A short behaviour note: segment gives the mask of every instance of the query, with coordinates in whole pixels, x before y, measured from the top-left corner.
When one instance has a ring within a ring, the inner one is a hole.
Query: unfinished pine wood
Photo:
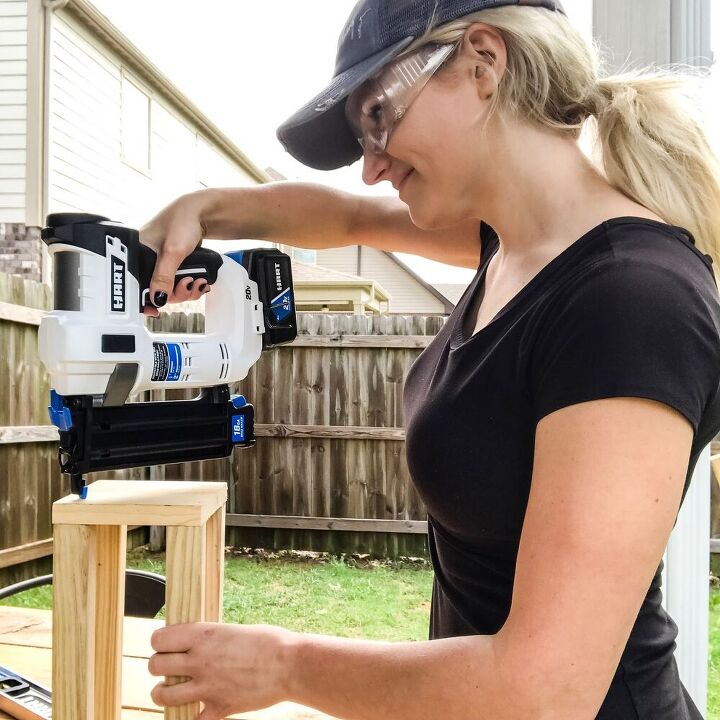
[[[168,526],[166,614],[168,624],[220,619],[222,603],[225,483],[99,481],[89,486],[87,500],[64,498],[54,504],[55,538],[55,562],[53,687],[59,689],[59,720],[119,720],[121,711],[122,628],[123,624],[127,519],[143,517],[146,524],[161,521]],[[165,717],[171,720],[194,720],[201,709],[198,704],[165,710]],[[182,682],[184,678],[167,678],[168,684]],[[110,525],[109,518],[122,520]]]
[[[147,481],[129,482],[121,480],[101,480],[88,485],[87,499],[81,500],[76,496],[68,496],[53,504],[53,523],[115,525],[125,524],[179,526],[203,526],[213,513],[226,502],[227,494],[226,483],[173,481]]]
[[[223,506],[212,515],[206,526],[206,537],[205,544],[206,550],[205,573],[205,598],[204,619],[209,622],[222,622],[224,566],[225,528],[225,507]]]
[[[94,628],[95,646],[95,661],[94,718],[120,718],[121,704],[122,634],[123,630],[127,526],[94,526],[95,540],[95,624]]]
[[[71,718],[79,720],[119,720],[121,711],[122,625],[124,611],[125,565],[127,526],[55,525],[53,612],[53,704],[58,718]]]
[[[206,544],[207,527],[196,527],[177,526],[167,528],[166,577],[166,616],[168,625],[184,623],[199,622],[205,620]],[[200,703],[193,703],[188,705],[166,708],[164,715],[166,720],[195,720],[201,710]],[[185,682],[189,678],[181,677],[168,677],[165,682],[169,685]]]
[[[54,532],[53,632],[52,682],[53,694],[53,714],[60,720],[91,720],[94,703],[95,671],[95,528],[82,525],[55,525]],[[114,716],[109,716],[107,720],[114,720]]]

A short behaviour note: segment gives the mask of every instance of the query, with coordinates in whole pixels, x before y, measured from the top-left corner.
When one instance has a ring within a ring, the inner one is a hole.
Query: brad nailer
[[[61,471],[70,475],[72,491],[84,498],[87,492],[83,475],[90,472],[227,457],[234,448],[255,445],[253,407],[242,395],[231,395],[229,385],[245,378],[264,350],[292,341],[297,335],[290,257],[274,248],[260,248],[223,254],[199,246],[179,267],[174,281],[190,276],[214,286],[206,298],[204,334],[152,334],[146,327],[143,313],[156,260],[155,251],[140,243],[138,231],[98,215],[62,213],[49,215],[41,236],[49,249],[53,270],[53,310],[42,319],[39,330],[39,354],[51,378],[49,417],[60,433],[59,460]],[[144,391],[198,387],[201,391],[196,399],[181,401],[141,402],[136,397]]]

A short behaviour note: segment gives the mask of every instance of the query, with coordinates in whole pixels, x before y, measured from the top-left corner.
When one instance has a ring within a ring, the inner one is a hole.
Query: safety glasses
[[[378,154],[385,152],[392,131],[406,113],[412,103],[455,48],[456,44],[430,44],[422,47],[415,52],[390,64],[350,94],[346,104],[345,115],[363,150]]]

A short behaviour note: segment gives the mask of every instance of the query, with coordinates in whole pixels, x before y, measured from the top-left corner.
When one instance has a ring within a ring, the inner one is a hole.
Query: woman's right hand
[[[176,271],[184,259],[194,251],[207,234],[202,219],[202,210],[205,202],[202,190],[181,196],[171,203],[139,229],[140,242],[152,248],[158,256],[151,282],[149,296],[152,303],[144,308],[145,315],[156,317],[160,314],[157,309],[169,302],[174,303],[196,300],[211,289],[204,279],[194,284],[194,277],[185,277],[175,287],[174,280]]]

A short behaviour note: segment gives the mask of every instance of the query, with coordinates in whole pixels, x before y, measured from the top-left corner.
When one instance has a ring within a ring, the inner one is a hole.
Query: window
[[[317,264],[317,251],[315,250],[302,249],[298,248],[292,248],[292,258],[301,262],[312,264]]]
[[[150,168],[150,96],[123,73],[121,80],[121,149],[122,159],[128,164],[139,171],[148,173]]]

